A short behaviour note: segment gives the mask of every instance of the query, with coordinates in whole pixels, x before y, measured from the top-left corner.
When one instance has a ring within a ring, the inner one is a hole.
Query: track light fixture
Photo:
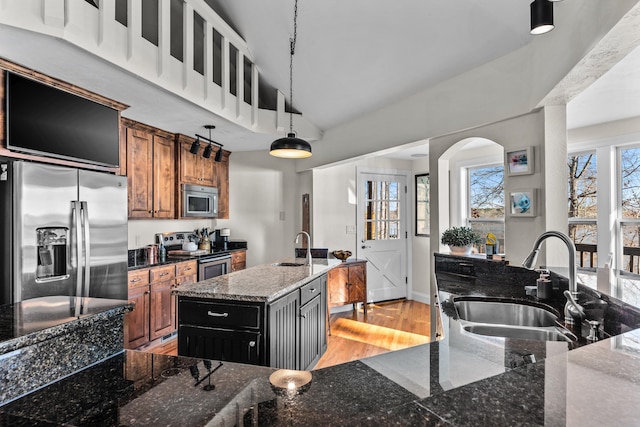
[[[214,161],[217,162],[221,162],[222,158],[222,150],[223,144],[216,142],[211,139],[211,130],[215,129],[215,125],[206,125],[203,127],[209,130],[209,138],[196,134],[197,139],[192,146],[190,153],[197,154],[199,149],[193,150],[193,146],[198,142],[198,149],[199,147],[199,140],[201,139],[209,142],[203,153],[203,158],[210,158],[213,152],[214,145],[219,147],[215,154]]]
[[[191,147],[190,149],[190,153],[195,154],[197,154],[199,150],[200,146],[199,138],[193,142]]]
[[[295,48],[297,36],[297,26],[298,0],[295,0],[294,9],[293,37],[290,40],[290,77],[289,81],[290,85],[290,121],[289,132],[286,137],[277,139],[271,144],[270,151],[270,155],[277,157],[290,158],[304,158],[312,156],[311,145],[306,141],[296,137],[296,135],[293,131],[293,57],[295,53]]]
[[[549,0],[535,0],[530,4],[531,20],[531,28],[530,33],[534,35],[544,34],[550,31],[554,28],[553,9],[553,2]]]

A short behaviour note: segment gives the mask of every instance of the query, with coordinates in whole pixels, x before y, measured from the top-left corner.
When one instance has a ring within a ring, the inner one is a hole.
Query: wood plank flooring
[[[429,342],[429,305],[414,301],[406,300],[369,304],[366,317],[362,308],[357,310],[331,314],[331,334],[328,338],[327,350],[314,369],[319,369],[331,366]]]
[[[331,366],[429,342],[429,305],[414,301],[406,300],[397,300],[388,302],[369,304],[366,317],[362,308],[331,315],[331,334],[328,338],[327,350],[314,369],[319,369]],[[143,350],[161,354],[177,355],[177,339],[174,338],[163,343]]]

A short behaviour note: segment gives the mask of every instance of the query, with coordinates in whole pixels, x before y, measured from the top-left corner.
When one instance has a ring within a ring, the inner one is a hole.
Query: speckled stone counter
[[[123,347],[123,322],[124,314],[131,309],[127,301],[93,298],[80,298],[64,296],[53,296],[32,299],[14,304],[0,306],[0,405],[46,384],[68,375],[121,351]]]
[[[182,285],[174,291],[177,295],[191,297],[241,301],[264,302],[271,302],[318,277],[325,273],[332,268],[340,264],[338,259],[318,259],[314,258],[311,266],[281,266],[277,263],[261,265],[191,284]],[[304,263],[305,259],[288,259],[279,262]]]

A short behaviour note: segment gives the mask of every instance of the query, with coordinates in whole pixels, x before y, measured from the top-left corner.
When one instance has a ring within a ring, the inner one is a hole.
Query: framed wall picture
[[[429,194],[430,188],[429,173],[423,174],[415,175],[415,236],[429,236],[430,232],[429,226],[430,216],[430,207]]]
[[[520,190],[509,192],[508,203],[509,203],[508,214],[512,217],[532,217],[536,216],[536,189],[528,189],[526,190]]]
[[[505,167],[507,175],[511,176],[518,175],[534,174],[534,165],[533,146],[521,149],[515,150],[505,152]]]

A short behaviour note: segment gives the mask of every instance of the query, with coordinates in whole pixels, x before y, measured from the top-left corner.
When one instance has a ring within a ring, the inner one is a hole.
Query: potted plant
[[[459,227],[451,227],[444,231],[441,238],[441,243],[449,246],[451,253],[457,255],[469,255],[473,244],[480,244],[482,241],[480,235],[470,228],[465,226]]]

